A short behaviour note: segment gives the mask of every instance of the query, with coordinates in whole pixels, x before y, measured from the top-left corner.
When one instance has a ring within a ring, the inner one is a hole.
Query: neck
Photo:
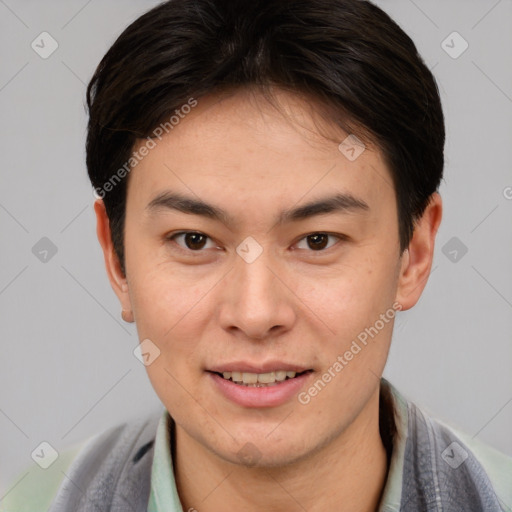
[[[218,512],[222,510],[240,509],[249,512],[268,510],[274,512],[304,511],[313,512],[328,510],[359,512],[376,512],[386,480],[388,464],[386,451],[379,433],[379,395],[378,390],[368,406],[348,428],[335,438],[326,443],[322,448],[293,464],[279,467],[248,467],[230,463],[207,450],[176,425],[174,464],[177,488],[184,510],[197,510],[201,512]]]

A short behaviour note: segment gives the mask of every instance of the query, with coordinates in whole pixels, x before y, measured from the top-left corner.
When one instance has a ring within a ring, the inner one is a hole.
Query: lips
[[[210,367],[207,371],[222,374],[225,372],[234,372],[247,373],[262,374],[281,371],[295,372],[297,374],[312,369],[305,366],[292,364],[281,361],[272,361],[265,363],[258,364],[241,361],[232,362],[221,364]]]
[[[292,378],[286,378],[282,381],[278,381],[263,383],[243,383],[246,372],[238,374],[242,376],[242,382],[235,382],[230,379],[226,379],[222,373],[208,371],[207,373],[215,389],[228,400],[240,406],[247,408],[259,408],[276,407],[291,401],[312,378],[313,370],[307,370],[297,374]],[[248,374],[251,375],[257,375],[259,379],[262,374]]]
[[[260,363],[244,361],[233,361],[211,366],[205,370],[210,376],[215,387],[226,398],[244,407],[275,407],[289,401],[309,381],[314,370],[304,365],[275,360]]]

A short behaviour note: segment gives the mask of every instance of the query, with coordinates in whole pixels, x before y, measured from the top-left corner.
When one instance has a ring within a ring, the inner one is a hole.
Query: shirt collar
[[[394,419],[396,431],[393,441],[393,449],[387,478],[382,495],[379,507],[378,512],[394,512],[400,510],[405,449],[408,430],[408,402],[388,380],[381,378],[381,391],[390,393],[392,398],[394,413]]]
[[[175,426],[167,410],[164,410],[159,421],[155,441],[154,454],[151,473],[151,482],[150,495],[147,512],[183,512],[178,493],[174,476],[172,459],[171,454],[171,429]]]

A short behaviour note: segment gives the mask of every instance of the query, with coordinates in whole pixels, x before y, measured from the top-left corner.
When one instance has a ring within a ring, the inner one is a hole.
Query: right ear
[[[133,317],[128,284],[126,277],[123,272],[117,255],[114,249],[111,233],[109,220],[104,203],[102,199],[96,199],[94,206],[97,222],[96,230],[98,239],[103,251],[105,266],[108,277],[111,285],[120,302],[123,312],[123,318],[127,321],[133,321]]]

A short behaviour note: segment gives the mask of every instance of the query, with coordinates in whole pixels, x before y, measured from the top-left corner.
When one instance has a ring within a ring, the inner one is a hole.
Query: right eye
[[[189,252],[199,252],[204,249],[206,244],[209,237],[201,232],[186,231],[184,232],[180,232],[167,236],[166,239],[174,241],[178,245],[180,249]],[[216,247],[213,245],[211,248]],[[213,244],[213,240],[211,243]]]

